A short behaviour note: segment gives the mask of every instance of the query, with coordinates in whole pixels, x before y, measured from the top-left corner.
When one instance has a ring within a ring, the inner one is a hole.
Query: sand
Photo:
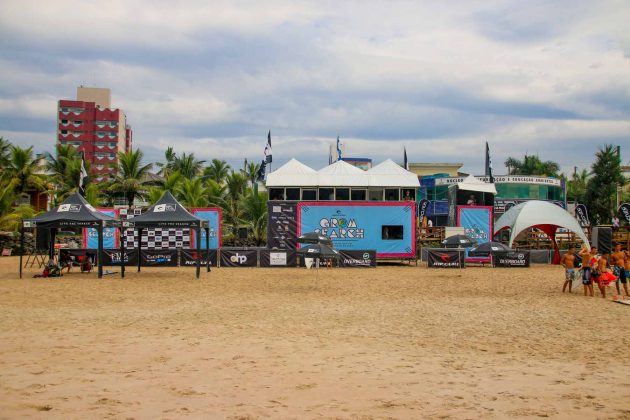
[[[142,273],[129,272],[127,279],[73,273],[58,279],[17,279],[17,259],[0,258],[0,417],[91,418],[460,418],[554,417],[559,418],[630,418],[630,307],[599,298],[583,297],[581,288],[571,294],[560,292],[564,274],[561,267],[543,265],[525,269],[493,269],[485,267],[449,270],[410,266],[385,266],[374,269],[216,269],[195,281],[193,268],[143,269]]]

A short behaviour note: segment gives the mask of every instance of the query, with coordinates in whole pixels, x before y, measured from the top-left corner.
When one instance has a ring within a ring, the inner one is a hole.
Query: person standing
[[[596,275],[596,281],[603,298],[607,297],[606,296],[606,289],[610,284],[610,282],[616,280],[616,278],[608,268],[609,252],[603,252],[594,267],[595,268],[592,274]]]
[[[592,297],[594,296],[594,292],[593,287],[591,276],[591,268],[597,261],[596,254],[597,256],[597,248],[593,247],[589,252],[588,245],[585,243],[579,253],[579,254],[582,259],[582,282],[584,290],[584,296],[590,295]]]
[[[620,221],[616,214],[613,214],[612,219],[612,228],[613,232],[617,232],[619,229],[620,225]]]
[[[467,205],[471,206],[475,206],[476,204],[476,200],[474,195],[470,195],[470,196],[467,202]]]
[[[620,283],[622,284],[626,296],[629,296],[627,284],[626,269],[626,252],[621,250],[621,244],[615,244],[614,250],[610,257],[612,271],[615,276],[617,276],[617,279],[615,283],[617,294],[621,294],[620,289]]]
[[[575,247],[574,246],[570,246],[567,253],[563,255],[560,263],[565,269],[565,280],[562,291],[564,294],[568,284],[569,292],[570,294],[572,291],[572,284],[575,274],[576,270],[575,263],[576,262]]]

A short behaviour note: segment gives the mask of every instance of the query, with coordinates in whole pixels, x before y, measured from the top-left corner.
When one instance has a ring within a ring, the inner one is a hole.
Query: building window
[[[402,225],[382,225],[382,240],[402,240],[404,235],[404,230]]]
[[[342,201],[346,201],[350,199],[350,189],[348,188],[336,188],[335,193],[335,200]]]
[[[334,193],[334,188],[319,188],[319,200],[322,201],[333,201],[335,196]]]
[[[399,193],[399,189],[385,189],[385,200],[388,201],[399,201],[400,199]]]
[[[284,188],[270,188],[269,191],[269,200],[284,200]]]
[[[372,201],[383,201],[383,194],[384,190],[382,189],[370,189],[369,192],[369,200]]]
[[[302,192],[302,200],[307,201],[316,201],[317,199],[317,190],[315,189],[303,189]]]
[[[63,135],[67,135],[68,134],[68,130],[61,130],[61,134]]]
[[[366,199],[367,191],[364,189],[357,189],[353,188],[352,190],[351,188],[351,200],[354,201],[365,201]]]
[[[286,200],[296,201],[300,199],[300,189],[298,188],[286,188]]]

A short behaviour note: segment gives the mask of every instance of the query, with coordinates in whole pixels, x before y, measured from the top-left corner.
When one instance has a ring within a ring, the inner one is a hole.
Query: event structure
[[[49,258],[53,258],[55,236],[58,229],[63,228],[73,229],[76,228],[92,228],[96,229],[98,236],[98,255],[97,259],[98,277],[101,278],[103,274],[102,264],[103,256],[103,229],[110,227],[120,227],[120,222],[112,217],[103,214],[94,209],[80,194],[76,193],[70,196],[57,207],[45,213],[30,219],[24,219],[22,222],[21,243],[21,249],[24,249],[24,229],[45,229],[50,231]],[[22,276],[22,253],[20,253],[19,269],[20,279]]]

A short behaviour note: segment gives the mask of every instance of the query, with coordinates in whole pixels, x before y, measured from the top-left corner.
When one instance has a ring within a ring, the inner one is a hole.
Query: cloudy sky
[[[112,88],[113,105],[123,109],[134,131],[134,143],[151,160],[161,160],[167,145],[204,159],[220,158],[240,167],[242,159],[261,160],[268,129],[272,132],[275,167],[294,157],[318,169],[328,164],[328,146],[339,134],[348,156],[371,157],[376,163],[389,157],[400,162],[405,146],[411,162],[463,162],[465,172],[482,173],[485,140],[490,144],[495,173],[504,173],[504,159],[537,153],[543,160],[556,160],[565,171],[589,166],[598,147],[606,143],[621,145],[624,163],[630,156],[630,32],[630,2],[626,1],[414,1],[185,1],[177,3],[168,1],[50,1],[0,0],[0,135],[22,146],[34,145],[37,152],[54,150],[57,99],[73,99],[78,85]]]

